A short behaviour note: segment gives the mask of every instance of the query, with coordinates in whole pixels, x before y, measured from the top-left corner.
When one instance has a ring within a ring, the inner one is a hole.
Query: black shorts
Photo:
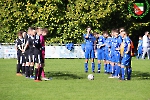
[[[42,58],[41,53],[36,53],[35,55],[34,53],[35,61],[33,62],[37,63],[40,63],[41,65],[42,61]]]
[[[26,50],[24,54],[25,56],[26,62],[29,62],[29,50],[30,49]]]
[[[17,52],[17,64],[22,64],[22,56],[21,52]]]
[[[34,54],[29,54],[27,60],[30,62],[34,62],[35,61],[35,57]]]
[[[26,63],[26,56],[24,52],[22,55],[22,63]]]

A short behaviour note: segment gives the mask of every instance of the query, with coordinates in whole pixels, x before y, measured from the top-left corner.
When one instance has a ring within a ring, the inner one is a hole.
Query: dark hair
[[[18,34],[18,36],[22,36],[22,33],[25,31],[19,31]]]
[[[113,32],[118,33],[119,33],[118,29],[114,29]]]
[[[90,25],[89,27],[88,25],[86,29],[91,28]]]
[[[103,31],[102,34],[105,35],[103,34],[108,34],[108,31]]]
[[[41,31],[45,31],[43,32],[48,33],[49,32],[47,28],[45,28]]]

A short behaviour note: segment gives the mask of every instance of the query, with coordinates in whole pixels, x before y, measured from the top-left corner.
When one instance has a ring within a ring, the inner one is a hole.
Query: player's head
[[[139,40],[143,39],[142,38],[142,36],[139,36]]]
[[[114,30],[116,29],[112,29],[111,32],[111,36],[114,37]]]
[[[119,33],[118,29],[114,29],[113,32],[115,37],[118,37]]]
[[[23,38],[25,38],[27,34],[25,30],[22,34]]]
[[[33,36],[37,33],[36,32],[34,27],[29,27],[28,30],[28,34],[32,36]]]
[[[119,28],[119,30],[120,34],[122,32],[126,30],[124,29],[126,28],[123,27]]]
[[[35,31],[36,31],[37,35],[42,35],[42,28],[41,27],[37,27]]]
[[[145,35],[148,36],[149,32],[147,31],[146,30]]]
[[[48,29],[46,28],[45,27],[42,31],[42,35],[45,36],[48,34]]]
[[[126,33],[128,32],[124,31],[120,34],[122,38],[124,38],[129,35]]]
[[[103,31],[103,35],[106,39],[108,36],[108,32],[107,31]]]
[[[22,35],[23,31],[19,31],[18,34],[18,38],[22,38]]]
[[[87,32],[90,32],[91,31],[91,27],[89,26],[86,28]]]

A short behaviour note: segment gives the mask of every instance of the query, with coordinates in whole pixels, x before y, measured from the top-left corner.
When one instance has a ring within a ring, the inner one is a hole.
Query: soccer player
[[[25,72],[26,60],[25,52],[22,52],[22,74],[25,75]],[[26,42],[27,33],[24,31],[22,34],[23,38],[22,49],[24,49]]]
[[[121,42],[122,44],[122,40],[119,36],[119,33],[117,29],[115,30],[114,31],[114,40],[113,44],[114,50],[114,60],[115,58],[114,63],[114,77],[117,78],[119,77],[120,72],[120,68],[121,64],[120,66],[121,59],[120,48]]]
[[[17,76],[22,76],[21,72],[22,70],[22,48],[23,50],[22,46],[23,40],[22,35],[23,31],[19,31],[18,34],[18,39],[16,40],[16,44],[15,44],[17,52],[17,73],[16,71],[17,75],[16,73]]]
[[[33,45],[34,49],[35,65],[35,79],[34,77],[35,81],[41,81],[41,75],[43,68],[43,66],[41,66],[42,60],[42,51],[41,53],[42,47],[40,39],[40,35],[42,35],[42,32],[40,28],[35,35],[35,31],[33,34],[34,34],[34,41]]]
[[[114,41],[114,29],[112,29],[111,32],[110,47],[110,71],[109,69],[110,73],[110,77],[107,78],[115,78],[113,77],[114,69],[114,64],[115,60],[114,55],[114,43],[113,45]]]
[[[105,39],[107,36],[107,32],[105,31],[104,30],[103,35],[98,35],[98,41],[97,48],[97,52],[98,66],[98,73],[100,73],[101,67],[101,61],[105,60],[104,59],[104,50],[105,46],[104,42],[105,44]],[[106,73],[106,64],[104,64],[105,67],[104,68]]]
[[[95,56],[96,44],[96,39],[92,33],[91,32],[91,27],[88,26],[86,29],[87,31],[87,33],[83,35],[83,36],[85,40],[85,62],[84,66],[85,68],[85,72],[88,72],[88,59],[90,59],[91,57],[92,67],[92,72],[95,73],[95,65],[94,60]]]
[[[42,75],[42,80],[48,80],[50,79],[46,78],[44,70],[45,62],[45,43],[44,36],[46,36],[48,32],[48,31],[45,27],[44,29],[40,28],[37,28],[37,33],[41,34],[40,35],[40,42],[42,47],[41,52],[42,56],[41,67],[43,68],[42,73],[41,77]]]
[[[29,27],[28,30],[28,35],[26,35],[30,37],[27,38],[26,46],[25,44],[24,50],[26,54],[26,59],[27,57],[25,72],[26,70],[26,78],[29,78],[34,79],[33,73],[34,71],[34,45],[33,47],[34,41],[34,36],[35,32],[34,28]]]
[[[123,46],[124,48],[123,55],[121,63],[121,71],[122,73],[121,80],[125,80],[125,69],[126,67],[127,75],[127,80],[130,80],[131,78],[131,71],[132,73],[131,66],[131,41],[126,32],[124,30],[124,33],[123,31],[121,35],[123,39]]]
[[[106,63],[106,67],[107,65],[106,70],[107,74],[111,73],[110,72],[110,66],[111,68],[110,63],[110,59],[111,61],[110,54],[110,46],[111,38],[108,33],[106,40],[105,41],[104,57],[104,59]]]
[[[150,33],[148,36],[148,49],[149,55],[148,55],[150,59]]]
[[[143,45],[142,43],[143,48],[143,52],[142,59],[145,59],[146,52],[147,54],[148,56],[149,55],[148,48],[148,44],[149,46],[148,41],[148,36],[149,32],[147,31],[146,31],[144,36],[143,37]],[[148,57],[148,59],[150,59],[149,56]]]
[[[143,50],[142,45],[143,44],[142,41],[143,43],[142,38],[140,35],[139,38],[137,50],[137,59],[140,59],[142,56],[142,48]]]

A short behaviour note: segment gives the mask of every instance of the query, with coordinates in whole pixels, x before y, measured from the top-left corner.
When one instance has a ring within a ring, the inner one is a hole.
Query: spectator
[[[148,56],[150,60],[150,34],[148,34],[148,53],[149,55]]]
[[[148,36],[149,32],[147,31],[146,31],[144,36],[143,37],[143,45],[142,43],[143,48],[143,52],[142,59],[146,59],[145,58],[146,52],[148,56],[149,54],[148,49]],[[149,55],[148,57],[149,60]]]

